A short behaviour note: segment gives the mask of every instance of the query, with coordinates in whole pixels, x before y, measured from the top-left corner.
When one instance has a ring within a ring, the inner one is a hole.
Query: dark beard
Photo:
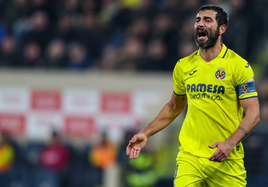
[[[198,42],[197,38],[198,36],[198,35],[197,31],[194,32],[195,40],[196,45],[200,48],[203,49],[208,49],[214,47],[219,37],[219,28],[217,28],[213,34],[212,32],[207,34],[208,39],[207,40],[206,42]]]

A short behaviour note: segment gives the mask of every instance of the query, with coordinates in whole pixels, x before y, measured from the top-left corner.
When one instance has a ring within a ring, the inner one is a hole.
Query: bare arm
[[[185,107],[187,102],[187,97],[185,96],[187,95],[179,96],[175,94],[173,92],[170,100],[162,109],[155,119],[145,128],[139,133],[133,136],[128,145],[126,150],[126,154],[132,159],[133,158],[137,158],[141,149],[145,146],[146,143],[148,138],[166,127],[183,111]]]
[[[228,142],[232,145],[234,146],[244,139],[251,131],[255,128],[259,121],[259,117],[260,113],[259,109],[259,105],[257,97],[248,99],[242,100],[240,100],[240,103],[246,114],[244,118],[240,124],[237,130],[229,137]]]
[[[170,101],[165,105],[157,116],[145,129],[140,132],[144,134],[148,137],[146,138],[148,138],[161,130],[167,126],[183,111],[185,107],[187,102],[187,98],[186,95],[180,96],[175,95],[177,94],[172,93],[172,95]]]
[[[209,160],[214,161],[224,161],[229,155],[231,151],[234,147],[236,145],[241,141],[255,128],[259,121],[259,115],[260,115],[258,98],[256,97],[242,100],[240,100],[240,103],[245,112],[245,116],[241,122],[237,130],[224,142],[217,142],[211,146],[208,147],[213,148],[218,147],[217,151],[209,158]]]

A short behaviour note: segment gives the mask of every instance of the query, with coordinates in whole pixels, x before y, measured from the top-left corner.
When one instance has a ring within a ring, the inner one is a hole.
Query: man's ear
[[[219,35],[223,35],[226,31],[227,27],[224,23],[224,25],[221,25],[219,29]]]

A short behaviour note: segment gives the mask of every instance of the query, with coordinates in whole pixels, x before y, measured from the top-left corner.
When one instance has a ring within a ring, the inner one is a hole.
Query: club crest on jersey
[[[248,90],[248,86],[246,85],[242,85],[241,91],[244,93],[246,93]]]
[[[216,71],[215,76],[216,78],[220,80],[224,79],[226,77],[226,73],[224,69],[222,68],[220,68]]]

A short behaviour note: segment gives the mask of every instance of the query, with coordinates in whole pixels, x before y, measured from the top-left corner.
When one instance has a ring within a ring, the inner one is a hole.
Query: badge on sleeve
[[[247,83],[243,84],[242,84],[238,86],[239,96],[240,96],[244,94],[249,93],[256,92],[255,86],[254,85],[254,81],[250,82]]]

